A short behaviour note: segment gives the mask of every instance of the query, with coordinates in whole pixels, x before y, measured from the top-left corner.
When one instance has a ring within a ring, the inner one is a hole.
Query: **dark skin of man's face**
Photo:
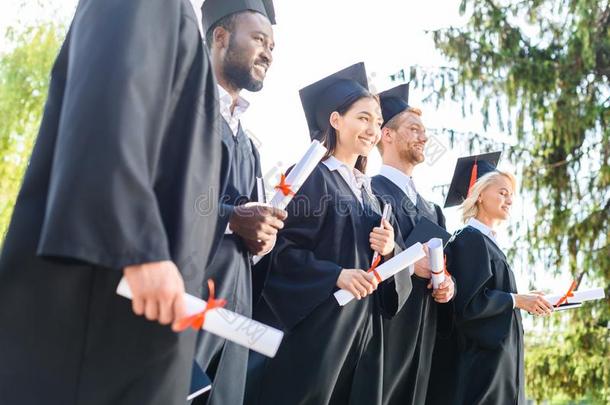
[[[273,60],[272,53],[274,46],[273,32],[272,27],[268,19],[260,13],[252,12],[246,12],[237,16],[234,29],[230,34],[229,43],[224,59],[222,70],[227,82],[236,89],[244,89],[255,92],[262,89],[266,73]]]
[[[215,28],[214,37],[213,54],[217,56],[215,65],[218,81],[235,98],[240,90],[258,91],[262,88],[266,73],[272,62],[272,51],[274,47],[273,33],[271,25],[268,19],[260,13],[252,12],[242,12],[236,18],[233,28],[230,32],[221,27]],[[275,242],[278,230],[283,227],[283,221],[288,214],[283,210],[259,205],[241,205],[236,207],[230,219],[230,228],[233,232],[241,237],[250,252],[255,255],[263,254],[271,250]]]

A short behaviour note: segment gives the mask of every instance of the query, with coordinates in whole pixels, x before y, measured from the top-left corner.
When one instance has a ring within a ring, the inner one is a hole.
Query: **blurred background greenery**
[[[415,66],[409,73],[413,85],[428,92],[427,102],[437,106],[448,99],[462,103],[464,116],[478,116],[487,126],[491,122],[518,138],[518,143],[507,150],[522,182],[522,192],[528,196],[535,211],[535,220],[525,225],[519,238],[529,246],[525,259],[533,265],[542,265],[551,273],[571,272],[574,278],[583,273],[591,283],[609,289],[610,283],[610,7],[609,1],[579,0],[463,0],[460,11],[467,17],[467,24],[429,32],[438,50],[446,59],[449,66],[428,71]],[[37,132],[47,92],[49,73],[66,31],[66,18],[57,14],[53,1],[22,3],[22,9],[35,9],[36,18],[12,21],[1,35],[0,58],[0,235],[4,235]],[[606,299],[547,319],[533,319],[526,333],[526,372],[528,397],[538,403],[567,404],[610,404],[610,301]],[[496,149],[493,140],[474,140],[489,143],[484,149]],[[481,106],[480,111],[473,111],[473,102]]]

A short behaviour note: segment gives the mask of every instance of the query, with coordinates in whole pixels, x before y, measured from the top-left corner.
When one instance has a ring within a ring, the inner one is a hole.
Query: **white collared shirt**
[[[220,113],[229,126],[232,132],[234,137],[236,136],[238,131],[241,117],[250,105],[243,97],[239,96],[235,107],[233,113],[231,113],[231,107],[233,100],[231,96],[221,85],[217,85],[219,96]],[[229,224],[227,224],[224,234],[232,234]]]
[[[471,226],[479,231],[483,234],[488,237],[501,249],[497,241],[497,233],[492,229],[480,221],[473,217],[468,220],[466,224],[467,226]]]
[[[203,40],[204,36],[202,22],[202,6],[204,2],[204,0],[190,0],[190,4],[192,5],[196,18],[200,34]]]
[[[249,107],[249,102],[239,95],[237,101],[232,113],[231,108],[233,103],[233,99],[229,93],[220,85],[217,85],[219,95],[220,113],[229,126],[234,136],[236,136],[239,128],[240,119],[241,117]]]
[[[488,237],[501,249],[497,241],[497,233],[492,229],[480,221],[473,217],[468,220],[469,221],[465,224],[474,228],[481,232],[484,235]],[[510,293],[513,301],[513,308],[515,308],[516,303],[514,294]]]
[[[382,165],[379,173],[381,176],[385,177],[398,187],[407,196],[414,206],[417,205],[417,192],[412,177],[407,175],[401,171],[391,166],[383,164],[385,165]],[[408,268],[410,275],[414,275],[415,269],[414,264],[410,264]]]
[[[385,177],[393,183],[400,189],[404,192],[414,205],[418,204],[417,203],[417,192],[412,177],[407,175],[401,171],[391,166],[383,164],[381,168],[379,174]]]
[[[351,168],[346,164],[331,155],[331,156],[322,162],[330,171],[338,171],[339,173],[346,182],[362,206],[363,204],[362,189],[363,185],[366,193],[367,192],[371,198],[374,198],[371,187],[371,179],[356,168]]]

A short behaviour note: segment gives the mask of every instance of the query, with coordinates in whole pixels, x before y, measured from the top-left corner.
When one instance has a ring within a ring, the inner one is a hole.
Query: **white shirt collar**
[[[407,195],[415,205],[417,202],[417,191],[414,183],[411,176],[407,175],[401,171],[391,166],[383,164],[381,167],[379,174],[385,177],[393,183]]]
[[[371,179],[356,168],[351,168],[346,164],[331,155],[331,156],[322,162],[330,170],[339,172],[361,204],[363,203],[361,192],[362,186],[364,186],[366,192],[372,197],[373,195],[371,187]]]
[[[237,103],[232,113],[231,110],[231,105],[233,104],[233,100],[231,96],[219,83],[217,86],[219,95],[220,113],[231,129],[234,136],[236,135],[239,127],[239,123],[241,116],[245,113],[249,106],[249,102],[242,97],[238,95]]]
[[[204,38],[203,28],[202,23],[202,8],[204,1],[205,0],[190,0],[190,3],[193,8],[201,37]]]
[[[467,226],[471,226],[490,238],[496,245],[498,245],[497,238],[497,233],[486,225],[480,221],[473,217],[471,218],[470,218],[466,224]]]

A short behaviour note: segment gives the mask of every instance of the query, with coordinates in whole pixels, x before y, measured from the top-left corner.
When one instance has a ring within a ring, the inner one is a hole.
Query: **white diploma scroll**
[[[429,264],[431,269],[432,275],[432,283],[434,289],[438,289],[440,284],[445,281],[444,263],[444,259],[443,242],[441,238],[432,238],[427,244],[429,251]]]
[[[268,205],[281,209],[285,209],[297,192],[323,157],[327,150],[319,141],[314,140],[306,152],[303,156],[286,177],[285,183],[294,194],[286,195],[281,190],[277,190]],[[252,256],[252,264],[255,265],[262,259],[262,256]]]
[[[267,356],[274,357],[283,338],[283,332],[264,324],[223,308],[216,308],[205,314],[205,321],[202,329]],[[186,317],[195,315],[204,311],[207,305],[206,301],[200,299],[188,294],[185,294]],[[117,288],[117,294],[126,298],[131,299],[132,295],[130,288],[126,280],[122,278]]]
[[[257,177],[256,180],[257,199],[257,203],[264,205],[268,205],[267,203],[266,192],[264,183],[264,179],[260,177]],[[252,259],[252,265],[256,265],[262,258],[264,256],[253,255],[251,261]]]
[[[566,301],[558,307],[555,308],[555,311],[560,311],[568,309],[576,308],[582,306],[583,302],[601,299],[605,298],[604,288],[595,288],[591,289],[586,289],[577,291],[573,291],[573,297],[567,297]],[[544,297],[548,302],[554,306],[557,305],[564,295],[565,294],[559,294],[545,295]]]
[[[286,195],[281,190],[277,190],[270,202],[271,206],[276,208],[285,209],[286,207],[303,184],[323,157],[327,150],[319,141],[314,140],[304,155],[286,177],[285,182],[290,188],[294,194]]]
[[[260,203],[265,204],[267,203],[266,196],[266,192],[263,178],[259,177],[256,177],[257,202]]]
[[[382,280],[385,280],[401,271],[405,270],[408,266],[426,256],[421,243],[415,243],[415,244],[386,262],[378,266],[376,270]],[[348,290],[341,289],[335,292],[334,295],[339,305],[344,306],[355,298]]]

